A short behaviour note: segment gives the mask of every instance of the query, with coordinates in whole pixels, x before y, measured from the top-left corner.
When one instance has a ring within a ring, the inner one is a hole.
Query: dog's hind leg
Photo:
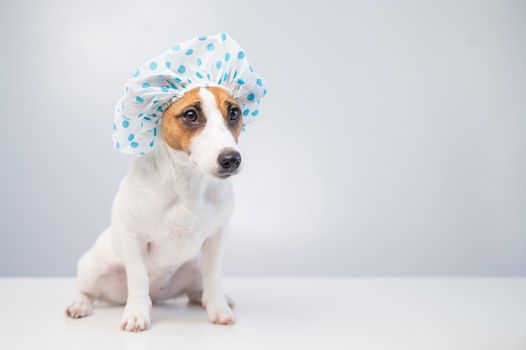
[[[66,312],[67,315],[73,318],[79,318],[88,316],[92,314],[93,310],[92,306],[94,299],[98,296],[97,283],[99,275],[98,271],[99,269],[96,263],[95,255],[92,248],[82,256],[77,265],[77,284],[79,292],[77,296],[71,304],[67,307]]]
[[[66,309],[66,314],[70,317],[75,318],[79,318],[89,316],[93,313],[93,305],[92,307],[93,299],[85,293],[80,293],[75,299]]]
[[[202,299],[203,292],[202,285],[201,283],[197,284],[197,283],[186,288],[185,291],[189,301],[191,304],[195,304],[203,306]],[[225,294],[225,297],[229,306],[234,309],[235,303],[232,298]]]
[[[198,278],[193,280],[185,287],[184,291],[188,298],[189,303],[203,306],[203,292],[202,275],[200,271]],[[235,304],[232,298],[227,295],[225,295],[228,305],[233,309]]]
[[[66,314],[73,318],[79,318],[88,316],[93,313],[93,301],[101,296],[101,280],[105,280],[111,267],[108,255],[108,251],[107,230],[99,238],[92,248],[87,251],[80,259],[77,265],[77,285],[79,293],[73,302],[66,308]]]
[[[202,296],[203,292],[202,283],[199,279],[198,281],[195,281],[189,285],[185,288],[185,292],[188,298],[189,302],[193,304],[202,305]]]

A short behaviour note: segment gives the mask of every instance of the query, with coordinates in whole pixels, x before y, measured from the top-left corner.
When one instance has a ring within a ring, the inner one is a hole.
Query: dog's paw
[[[120,326],[121,329],[126,331],[133,332],[139,332],[144,331],[150,329],[151,325],[150,319],[148,313],[149,312],[139,312],[131,310],[130,311],[126,310],[124,313]]]
[[[234,324],[236,320],[234,313],[231,307],[226,302],[220,303],[207,303],[206,308],[208,314],[209,320],[212,324],[229,325]]]
[[[92,304],[90,301],[84,300],[77,300],[72,303],[65,311],[68,316],[72,318],[80,318],[90,316],[93,312]]]

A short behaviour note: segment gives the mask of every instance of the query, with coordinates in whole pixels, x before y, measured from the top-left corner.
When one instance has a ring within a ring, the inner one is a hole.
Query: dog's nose
[[[222,152],[221,152],[218,158],[218,162],[222,170],[230,172],[236,171],[235,170],[240,166],[241,162],[241,157],[240,153],[234,150],[226,150]]]

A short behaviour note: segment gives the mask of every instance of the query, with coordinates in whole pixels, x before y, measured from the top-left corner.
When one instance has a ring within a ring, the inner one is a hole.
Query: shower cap
[[[245,51],[226,32],[211,36],[200,36],[176,45],[141,65],[127,81],[116,107],[113,125],[113,140],[115,148],[122,152],[137,155],[144,155],[154,148],[158,135],[163,112],[172,103],[180,98],[188,91],[197,87],[217,86],[225,89],[240,103],[244,126],[258,115],[260,102],[267,92],[265,80],[257,75],[249,63]]]

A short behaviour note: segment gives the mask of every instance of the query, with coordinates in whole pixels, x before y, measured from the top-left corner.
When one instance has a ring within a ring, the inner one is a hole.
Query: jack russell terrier
[[[173,87],[161,97],[172,98],[159,115],[155,147],[134,160],[131,169],[122,182],[113,204],[110,227],[101,233],[95,243],[80,259],[77,266],[78,296],[66,310],[66,314],[74,319],[91,315],[95,299],[125,305],[121,329],[136,332],[151,328],[150,313],[153,302],[186,295],[191,302],[200,303],[206,308],[210,322],[224,325],[235,323],[232,302],[225,295],[220,282],[227,226],[235,204],[230,177],[240,171],[241,159],[237,143],[244,123],[246,103],[253,102],[247,89],[241,95],[239,87],[246,89],[245,81],[240,84],[244,72],[249,75],[252,70],[244,70],[243,56],[232,51],[231,56],[237,55],[238,63],[226,62],[228,45],[222,46],[224,33],[210,39],[219,55],[225,57],[225,63],[231,63],[228,71],[219,70],[218,63],[212,71],[212,76],[235,75],[233,79],[223,79],[222,84],[195,83]],[[176,51],[192,51],[203,55],[193,59],[198,63],[209,58],[211,44],[199,37],[168,54],[175,70],[182,59]],[[146,62],[141,76],[132,78],[147,90],[153,88],[142,81],[149,80],[153,86],[159,75],[158,67]],[[139,89],[126,89],[144,119],[148,96],[140,99],[133,96]],[[187,75],[173,74],[175,84]],[[160,98],[161,90],[155,90],[150,99]],[[173,73],[168,64],[162,74],[169,75]],[[195,46],[204,40],[202,50]],[[254,80],[256,88],[261,80]]]

